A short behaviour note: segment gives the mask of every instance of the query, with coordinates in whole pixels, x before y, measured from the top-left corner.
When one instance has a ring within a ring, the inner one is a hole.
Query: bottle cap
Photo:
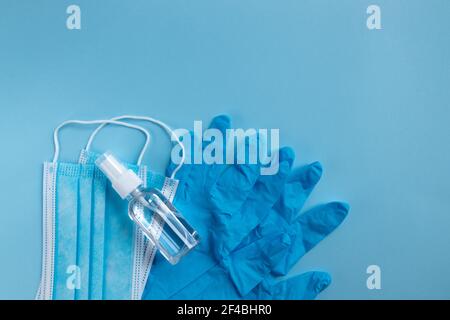
[[[106,152],[97,159],[95,163],[111,182],[114,189],[120,196],[124,200],[130,193],[144,183],[131,169],[128,169],[109,152]]]

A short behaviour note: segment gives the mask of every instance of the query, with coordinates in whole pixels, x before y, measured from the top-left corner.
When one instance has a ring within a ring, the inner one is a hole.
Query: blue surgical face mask
[[[73,121],[65,122],[55,130],[55,156],[53,161],[44,163],[43,224],[43,260],[41,284],[37,295],[37,299],[140,299],[149,271],[154,252],[145,239],[128,218],[126,206],[110,188],[103,175],[93,164],[97,154],[89,150],[90,144],[82,153],[79,163],[66,163],[58,161],[59,151],[58,130],[67,124],[76,123],[88,124],[97,123],[110,123],[138,129],[146,134],[147,140],[136,165],[128,165],[132,169],[136,171],[147,184],[161,189],[166,193],[176,193],[176,181],[160,175],[149,173],[145,166],[139,166],[150,136],[143,128],[114,120],[102,120],[93,122]]]

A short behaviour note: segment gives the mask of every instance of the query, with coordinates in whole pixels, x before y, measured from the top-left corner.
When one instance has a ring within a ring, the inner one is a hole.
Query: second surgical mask
[[[91,137],[87,146],[83,151],[79,163],[62,163],[58,161],[59,149],[58,130],[64,126],[70,124],[113,124],[138,129],[146,134],[147,138],[136,165],[126,164],[127,169],[132,169],[142,180],[145,187],[161,190],[165,197],[172,201],[177,189],[177,181],[172,177],[167,177],[152,172],[140,164],[149,141],[149,134],[139,126],[112,120],[99,121],[68,121],[60,125],[54,132],[55,154],[53,161],[46,163],[44,173],[44,201],[43,228],[44,233],[42,277],[37,299],[140,299],[148,276],[155,252],[154,247],[126,216],[127,211],[126,204],[117,195],[100,171],[95,167],[94,162],[100,155],[89,150],[95,135],[103,126],[99,127]],[[153,227],[158,227],[157,221],[152,221]]]

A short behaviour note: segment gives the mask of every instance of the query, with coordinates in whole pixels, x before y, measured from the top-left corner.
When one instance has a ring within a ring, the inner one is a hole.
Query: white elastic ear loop
[[[54,163],[58,160],[60,151],[59,139],[58,137],[60,129],[67,125],[72,124],[92,125],[93,124],[113,124],[117,125],[131,128],[136,129],[144,133],[146,138],[145,143],[138,157],[137,164],[140,165],[142,161],[144,155],[150,142],[150,135],[147,130],[139,126],[124,122],[112,120],[93,120],[89,121],[81,120],[69,120],[60,124],[54,131],[53,136],[55,151],[52,163]]]
[[[126,115],[115,117],[110,119],[113,121],[121,120],[125,119],[138,120],[148,121],[157,125],[164,129],[169,136],[179,145],[182,151],[182,156],[180,162],[171,174],[171,178],[174,179],[176,174],[182,167],[185,161],[185,150],[184,146],[181,142],[178,137],[174,132],[168,125],[163,122],[158,120],[151,117],[142,116]],[[89,139],[85,149],[89,150],[94,138],[102,128],[108,124],[107,122],[100,124],[100,126],[94,130]]]

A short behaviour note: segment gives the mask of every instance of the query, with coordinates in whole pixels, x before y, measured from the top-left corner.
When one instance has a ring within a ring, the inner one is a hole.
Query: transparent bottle
[[[129,216],[151,242],[171,264],[175,264],[186,254],[198,244],[199,240],[198,234],[165,196],[157,188],[143,188],[143,182],[132,170],[128,169],[115,158],[111,153],[107,152],[101,156],[96,160],[96,164],[111,182],[114,189],[123,199],[129,200],[129,208],[128,212]]]

